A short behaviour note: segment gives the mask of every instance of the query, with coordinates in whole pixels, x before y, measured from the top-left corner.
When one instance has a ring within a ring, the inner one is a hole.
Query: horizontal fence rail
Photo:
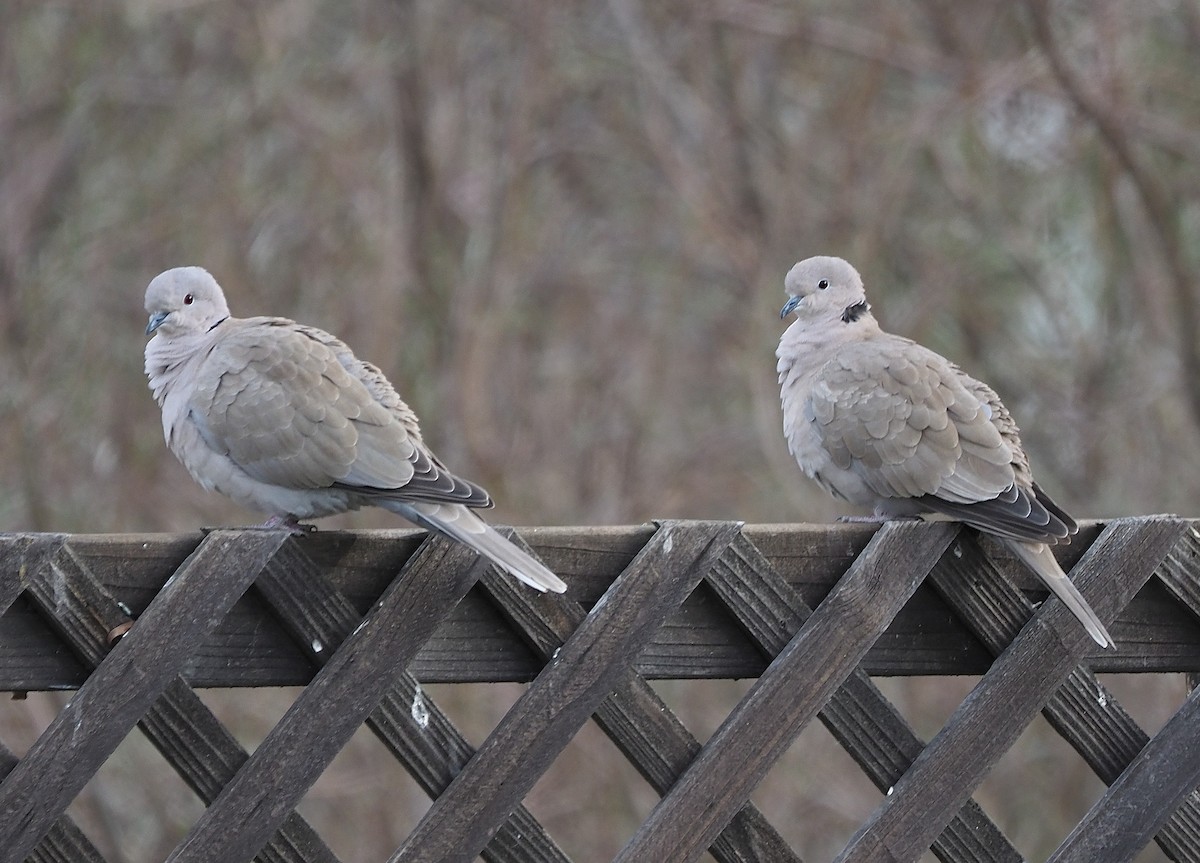
[[[916,860],[929,848],[943,861],[1017,861],[1023,858],[971,796],[1039,712],[1110,787],[1054,855],[1055,860],[1128,859],[1152,841],[1173,861],[1200,861],[1200,707],[1194,694],[1152,739],[1095,677],[1098,672],[1200,672],[1200,537],[1188,519],[1149,517],[1086,524],[1059,558],[1114,635],[1118,648],[1103,652],[1026,570],[995,543],[955,524],[775,525],[676,521],[633,527],[535,528],[510,533],[569,583],[565,596],[540,595],[514,583],[464,547],[418,531],[321,532],[301,537],[257,530],[222,530],[187,536],[0,534],[0,691],[79,690],[20,759],[0,743],[0,861],[104,861],[64,811],[135,725],[208,806],[168,861],[338,861],[294,807],[356,730],[365,723],[434,801],[391,861],[569,861],[521,801],[585,723],[593,718],[662,798],[617,859],[652,860],[799,861],[749,797],[811,719],[819,719],[886,797],[839,856],[838,861]],[[981,674],[979,683],[931,741],[920,738],[871,680],[874,676]],[[304,685],[300,696],[251,755],[196,697],[195,688]],[[423,682],[533,681],[477,750],[420,687]],[[746,678],[757,681],[703,747],[655,693],[649,679]],[[1118,849],[1125,856],[1097,858],[1097,848]]]

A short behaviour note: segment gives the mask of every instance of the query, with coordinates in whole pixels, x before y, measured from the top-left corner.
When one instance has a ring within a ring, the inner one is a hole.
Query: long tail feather
[[[540,562],[504,538],[467,507],[456,504],[436,504],[393,501],[378,501],[380,505],[427,529],[433,530],[464,544],[481,554],[526,584],[538,590],[560,593],[566,591],[566,584]]]
[[[1116,646],[1104,625],[1061,568],[1047,545],[1040,543],[1028,543],[1006,539],[1005,544],[1025,563],[1068,608],[1100,646],[1106,648]]]

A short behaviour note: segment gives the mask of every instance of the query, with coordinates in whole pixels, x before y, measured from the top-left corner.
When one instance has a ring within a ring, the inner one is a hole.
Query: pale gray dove
[[[1067,606],[1100,646],[1112,647],[1112,637],[1055,560],[1049,546],[1066,540],[1078,530],[1074,521],[1034,482],[1015,422],[994,391],[940,355],[905,338],[884,332],[872,315],[859,274],[849,263],[837,257],[813,257],[797,263],[784,278],[789,299],[781,311],[781,319],[794,311],[796,318],[782,336],[777,352],[785,433],[789,447],[804,472],[832,495],[857,505],[873,506],[877,518],[933,515],[957,520],[1000,538]]]
[[[501,536],[472,511],[492,504],[484,489],[449,472],[423,442],[416,417],[377,367],[356,358],[348,346],[324,331],[277,317],[232,318],[221,288],[209,273],[198,266],[170,269],[150,281],[144,303],[149,316],[144,370],[161,411],[166,444],[201,486],[221,492],[246,507],[272,515],[264,527],[303,530],[298,520],[345,512],[366,505],[380,506],[463,543],[538,590],[565,591],[565,584],[542,564]]]

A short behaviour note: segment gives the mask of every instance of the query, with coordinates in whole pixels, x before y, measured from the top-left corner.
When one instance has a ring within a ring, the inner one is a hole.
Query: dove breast
[[[404,426],[411,412],[391,410],[371,390],[369,384],[344,365],[337,349],[341,343],[326,333],[278,317],[225,320],[211,332],[210,345],[191,354],[164,402],[164,428],[169,446],[198,481],[254,509],[270,512],[289,512],[305,519],[352,509],[353,491],[394,490],[405,486],[414,478],[418,439]]]
[[[941,356],[901,337],[881,333],[871,340],[847,342],[822,364],[789,380],[781,371],[781,383],[796,390],[784,405],[801,415],[784,419],[792,452],[812,477],[840,498],[863,506],[933,496],[957,503],[972,503],[997,497],[1014,484],[1013,452],[993,421],[994,409],[966,384],[977,384]]]

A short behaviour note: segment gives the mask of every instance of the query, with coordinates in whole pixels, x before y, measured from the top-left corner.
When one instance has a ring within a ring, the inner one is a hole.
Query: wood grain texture
[[[211,534],[179,568],[130,633],[120,641],[0,785],[0,846],[14,859],[23,859],[184,665],[192,650],[217,624],[287,537],[281,532],[261,532],[253,536],[242,532],[218,532]]]
[[[683,776],[655,809],[616,859],[625,863],[649,860],[689,861],[698,857],[747,799],[764,775],[857,664],[913,592],[958,531],[958,525],[922,525],[894,521],[882,526],[826,599],[718,729]]]
[[[405,672],[392,684],[365,722],[432,799],[441,794],[476,751],[410,673]],[[316,566],[295,544],[281,566],[268,568],[254,586],[295,639],[297,645],[317,667],[323,666],[359,623],[362,617],[348,598],[334,587]],[[568,858],[525,807],[518,806],[481,853],[489,863],[568,863]],[[509,585],[536,608],[547,605],[527,588],[493,569],[485,571],[484,578]]]
[[[927,849],[951,816],[965,801],[1093,644],[1062,603],[1045,603],[967,697],[837,859],[839,863],[868,863],[915,860]],[[1077,586],[1103,619],[1109,619],[1144,583],[1187,529],[1187,524],[1174,518],[1113,521],[1073,570]],[[991,580],[980,580],[980,586],[991,587]]]
[[[886,793],[902,776],[925,745],[897,710],[859,667],[846,679],[818,714],[819,719],[880,790]],[[761,551],[744,536],[739,537],[706,580],[765,656],[773,657],[781,652],[812,613],[796,591],[779,577]],[[968,801],[933,843],[932,850],[940,860],[957,863],[1015,863],[1024,859],[973,799]]]
[[[314,667],[256,593],[249,592],[193,654],[184,676],[194,687],[303,685],[313,678]],[[759,676],[769,662],[709,591],[697,591],[667,620],[637,661],[637,671],[648,679],[734,678]],[[478,590],[470,592],[442,621],[408,670],[423,682],[530,681],[542,664],[500,618],[491,602]],[[923,585],[864,658],[863,671],[873,676],[928,674],[983,674],[992,657],[932,587]],[[1200,623],[1156,581],[1147,584],[1117,618],[1118,649],[1091,656],[1094,672],[1200,672]],[[872,528],[859,525],[747,525],[742,530],[809,607],[816,605],[871,537]],[[196,547],[201,535],[72,536],[71,549],[134,617],[142,613],[169,573]],[[328,532],[300,538],[304,552],[361,614],[369,609],[424,535],[413,531]],[[652,533],[646,526],[592,528],[525,528],[519,535],[570,584],[569,598],[590,607]],[[88,672],[22,596],[0,618],[0,691],[78,688]],[[1032,602],[1046,597],[1035,578],[990,545],[987,552]],[[1065,550],[1064,565],[1071,565],[1099,533],[1094,521]],[[0,556],[0,583],[19,584],[19,573]],[[51,535],[23,534],[9,540]]]
[[[63,815],[54,822],[45,836],[34,848],[27,859],[27,863],[104,863],[102,855],[80,830],[69,816]],[[0,781],[16,766],[18,759],[4,744],[0,743]]]
[[[248,757],[244,749],[178,675],[138,721],[139,728],[205,803],[210,803]],[[26,569],[26,581],[28,593],[84,664],[95,668],[110,651],[109,634],[116,625],[129,621],[126,613],[86,567],[66,541],[45,558],[43,566]],[[337,859],[302,818],[292,813],[274,840],[259,854],[260,863],[336,863]],[[296,543],[284,543],[263,571],[264,574],[281,565],[288,566],[301,554]]]
[[[1089,668],[1080,665],[1073,669],[1042,710],[1049,723],[1085,760],[1103,782],[1111,785],[1138,756],[1150,738]],[[953,554],[945,557],[931,575],[931,581],[994,655],[1001,654],[1035,612],[1031,602],[980,548],[972,537],[962,537]],[[1200,800],[1193,794],[1172,813],[1155,839],[1175,863],[1200,863]],[[1158,579],[1181,590],[1180,599],[1186,605],[1200,598],[1192,586],[1196,581],[1197,536],[1190,528],[1175,544],[1154,573]],[[1093,656],[1098,649],[1089,647]]]
[[[664,523],[595,606],[526,692],[507,713],[460,774],[429,811],[389,863],[436,863],[471,860],[486,844],[496,826],[523,797],[611,691],[670,610],[679,605],[733,538],[736,526],[729,523]]]
[[[1179,711],[1169,720],[1080,822],[1060,847],[1049,859],[1048,863],[1087,863],[1101,859],[1115,861],[1131,860],[1150,840],[1168,818],[1186,798],[1195,796],[1195,790],[1200,781],[1200,759],[1194,756],[1200,749],[1200,690],[1194,690]],[[1177,860],[1194,858],[1195,846],[1184,849],[1186,856],[1172,858]]]
[[[431,536],[405,565],[373,609],[314,678],[168,858],[171,863],[249,860],[266,844],[291,811],[374,708],[445,613],[462,597],[474,582],[482,561],[464,546]]]
[[[702,747],[644,678],[630,668],[614,687],[612,693],[599,704],[592,718],[651,786],[662,796],[679,778]],[[531,602],[528,595],[510,580],[490,574],[481,579],[481,586],[543,661],[549,661],[587,616],[583,606],[566,600],[550,604]],[[719,863],[757,863],[766,859],[778,863],[799,863],[799,858],[753,803],[746,803],[708,848]],[[738,545],[748,543],[739,533],[733,544],[727,547],[710,569],[710,574],[724,567]]]

